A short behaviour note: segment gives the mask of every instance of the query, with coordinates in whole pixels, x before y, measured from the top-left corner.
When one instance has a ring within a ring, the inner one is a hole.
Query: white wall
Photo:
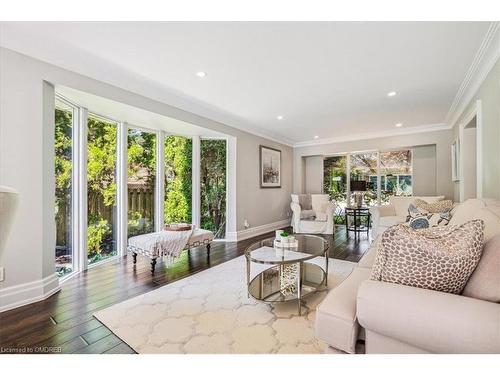
[[[17,216],[0,262],[5,267],[6,279],[0,285],[0,309],[23,298],[40,298],[40,293],[50,293],[57,289],[57,279],[54,280],[54,183],[53,178],[54,90],[53,85],[63,85],[227,134],[231,136],[228,165],[231,170],[236,169],[236,179],[227,182],[236,189],[236,211],[234,224],[230,230],[242,231],[245,218],[254,227],[266,225],[266,230],[280,224],[287,218],[292,187],[292,148],[236,129],[231,127],[181,110],[172,106],[54,66],[4,48],[0,48],[0,184],[12,187],[20,191],[20,203]],[[259,148],[260,144],[282,150],[282,189],[259,189]],[[37,292],[27,293],[29,287]]]
[[[436,166],[437,168],[436,155],[436,145],[425,145],[412,148],[413,164],[413,194],[419,196],[434,196],[437,192],[437,173]]]
[[[312,194],[318,194],[322,193],[323,189],[323,156],[311,156],[305,158],[305,192]]]
[[[327,156],[342,153],[373,150],[387,150],[401,148],[411,148],[418,147],[417,157],[424,157],[416,166],[418,170],[415,181],[419,180],[416,185],[415,194],[421,194],[421,192],[434,192],[434,194],[444,195],[452,200],[453,195],[453,187],[451,179],[451,154],[450,150],[452,137],[452,130],[442,130],[419,133],[354,141],[299,147],[294,149],[294,179],[293,188],[294,192],[303,192],[304,181],[303,180],[305,164],[301,161],[305,157],[315,155]],[[434,161],[431,148],[425,149],[420,146],[432,146],[435,150]],[[429,179],[434,178],[429,187],[424,187],[424,183],[429,185]],[[429,171],[421,170],[427,166],[431,167]]]
[[[468,116],[474,109],[478,100],[481,102],[481,125],[481,137],[482,171],[482,197],[488,198],[500,199],[500,93],[500,60],[497,61],[480,86],[458,119],[453,129],[453,134],[456,139],[459,135],[459,128],[466,121]],[[454,183],[455,197],[459,197],[459,182]]]

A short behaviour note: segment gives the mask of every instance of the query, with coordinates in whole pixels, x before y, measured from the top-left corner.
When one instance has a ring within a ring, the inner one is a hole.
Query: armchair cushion
[[[315,215],[315,213],[312,209],[310,210],[301,210],[300,213],[300,219],[303,220],[309,220],[314,219]]]

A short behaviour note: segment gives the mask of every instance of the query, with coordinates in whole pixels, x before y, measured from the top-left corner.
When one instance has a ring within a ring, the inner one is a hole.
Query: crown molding
[[[335,137],[295,143],[294,148],[296,148],[312,146],[347,142],[361,140],[372,139],[388,137],[399,136],[415,134],[427,132],[448,130],[452,127],[444,123],[437,123],[439,124],[434,124],[415,126],[411,127],[380,132],[373,132],[339,137]]]
[[[445,119],[445,123],[451,128],[455,126],[458,120],[478,90],[493,67],[500,57],[500,22],[491,22],[488,30],[459,88]]]

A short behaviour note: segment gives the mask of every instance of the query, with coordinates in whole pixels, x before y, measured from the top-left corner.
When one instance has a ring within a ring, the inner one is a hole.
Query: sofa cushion
[[[443,200],[431,203],[429,203],[419,198],[416,198],[414,204],[417,207],[429,213],[438,213],[449,212],[452,208],[454,203],[450,200]]]
[[[316,311],[315,328],[316,337],[337,349],[350,353],[355,353],[356,347],[356,343],[360,329],[356,316],[356,308],[357,290],[361,283],[370,277],[370,269],[357,267],[353,271],[342,283],[330,291],[318,307]]]
[[[421,199],[428,203],[433,203],[444,199],[444,196],[432,196],[428,197],[418,196],[391,196],[389,199],[389,204],[394,205],[397,216],[402,216],[406,217],[409,205],[417,199]]]
[[[468,297],[484,300],[496,303],[500,303],[500,234],[498,234],[485,243],[480,261],[466,285],[462,294]]]
[[[402,223],[404,223],[406,219],[406,216],[383,216],[385,217],[380,217],[379,222],[379,227],[382,227],[387,228],[394,225]]]
[[[484,224],[482,220],[472,220],[460,226],[446,227],[437,227],[419,230],[414,230],[405,225],[397,225],[386,230],[382,235],[381,243],[376,258],[371,278],[373,280],[387,282],[457,294],[461,292],[478,263],[482,253]]]
[[[463,224],[469,220],[480,210],[485,207],[485,203],[480,199],[469,199],[464,202],[456,206],[451,212],[452,217],[448,225],[459,225]]]
[[[481,219],[485,223],[484,238],[484,242],[487,242],[497,234],[500,233],[500,207],[489,206],[479,210],[473,215],[472,219]]]

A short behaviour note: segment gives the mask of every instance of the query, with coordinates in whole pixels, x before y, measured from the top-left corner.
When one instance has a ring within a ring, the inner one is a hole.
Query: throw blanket
[[[150,233],[132,237],[128,241],[128,246],[129,250],[154,258],[159,257],[163,257],[164,262],[168,264],[172,263],[181,253],[186,246],[193,232],[193,229],[186,231],[167,231],[163,230],[158,232]]]

